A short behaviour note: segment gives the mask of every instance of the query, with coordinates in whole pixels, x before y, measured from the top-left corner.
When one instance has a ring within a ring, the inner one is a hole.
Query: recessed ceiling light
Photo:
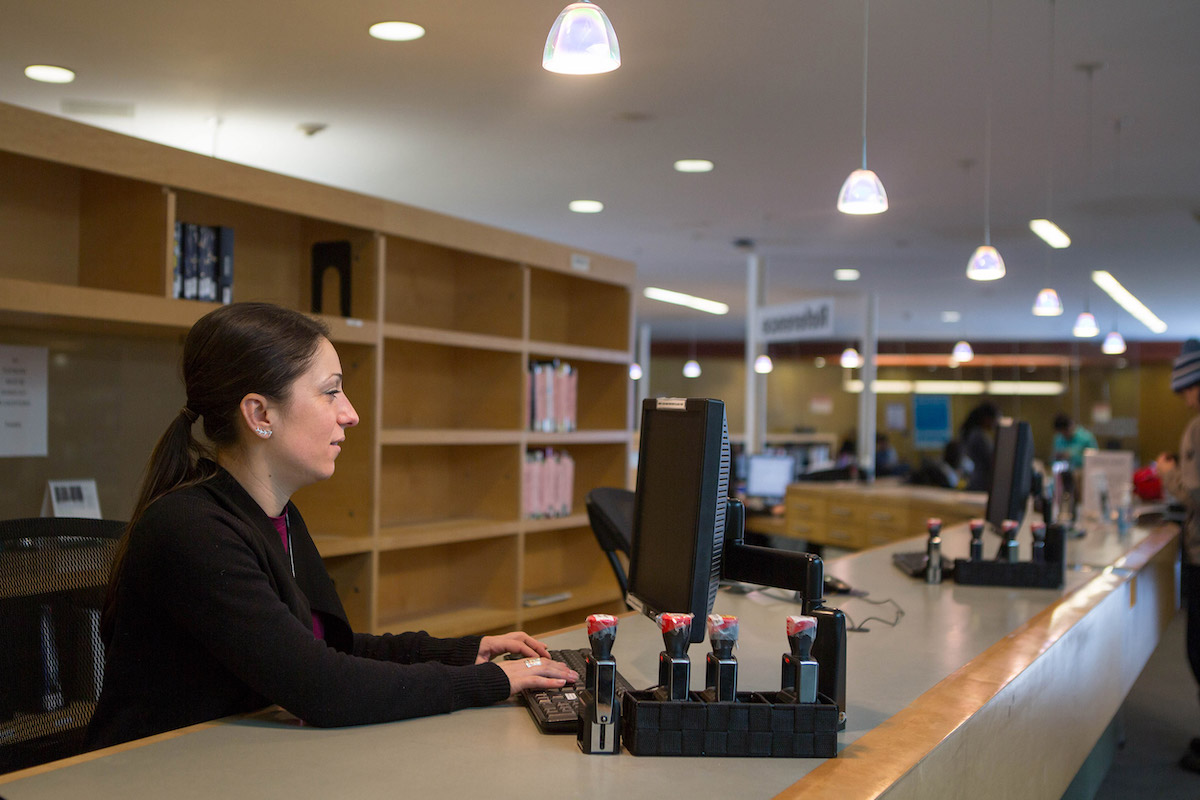
[[[728,314],[729,308],[727,304],[669,290],[653,287],[646,287],[643,291],[643,295],[649,299],[675,304],[718,315]]]
[[[369,34],[375,38],[388,41],[410,41],[422,38],[425,34],[425,29],[421,26],[410,22],[392,21],[386,21],[373,24],[369,29]]]
[[[601,201],[593,200],[572,200],[568,205],[568,209],[576,213],[587,214],[600,213],[605,207]]]
[[[40,82],[60,84],[72,83],[76,77],[74,72],[63,67],[48,65],[32,65],[25,68],[25,75],[29,78]]]
[[[961,316],[960,312],[954,311],[943,311],[941,314],[941,320],[945,323],[955,323],[961,320]]]
[[[860,278],[860,274],[859,270],[850,268],[840,268],[835,270],[834,275],[835,279],[839,281],[855,281]]]
[[[1034,219],[1029,222],[1030,229],[1052,248],[1059,249],[1067,248],[1071,242],[1069,236],[1058,226],[1053,222],[1047,219]]]
[[[705,173],[714,170],[714,162],[703,159],[682,159],[674,162],[674,169],[679,172],[684,173]]]

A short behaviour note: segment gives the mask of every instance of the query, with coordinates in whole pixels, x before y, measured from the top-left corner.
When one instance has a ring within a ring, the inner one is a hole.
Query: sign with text
[[[830,338],[833,333],[833,324],[834,302],[832,298],[823,298],[759,308],[757,315],[760,340],[764,342],[791,341],[810,339]]]
[[[48,350],[43,347],[0,345],[0,457],[46,456],[48,451],[48,414],[47,410]]]

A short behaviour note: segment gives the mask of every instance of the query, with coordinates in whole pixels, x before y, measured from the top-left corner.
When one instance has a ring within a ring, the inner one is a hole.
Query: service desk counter
[[[837,759],[664,758],[582,755],[573,737],[540,735],[524,709],[512,703],[431,718],[345,729],[304,728],[279,709],[210,723],[0,778],[0,795],[9,800],[64,798],[200,798],[253,796],[262,800],[345,797],[509,797],[548,794],[585,798],[751,797],[858,798],[1059,798],[1118,709],[1178,606],[1178,528],[1136,528],[1122,536],[1109,528],[1070,542],[1066,585],[1061,590],[929,585],[900,573],[891,563],[891,552],[920,548],[920,536],[838,559],[826,567],[869,598],[831,598],[863,632],[848,633],[848,713]],[[715,610],[740,616],[739,688],[777,690],[786,615],[799,613],[788,592],[772,590],[746,595],[719,593]],[[654,684],[662,636],[649,618],[623,617],[614,650],[620,672],[636,687]],[[966,556],[966,527],[946,530],[944,550],[948,556]],[[552,647],[586,647],[582,628],[547,637]],[[693,688],[701,688],[706,642],[691,647]],[[988,535],[989,556],[998,546],[998,537]]]

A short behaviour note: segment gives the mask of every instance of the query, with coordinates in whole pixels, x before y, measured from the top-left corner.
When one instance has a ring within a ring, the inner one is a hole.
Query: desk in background
[[[790,484],[785,499],[785,523],[781,534],[817,545],[827,545],[852,550],[859,550],[905,539],[923,533],[928,517],[939,517],[945,528],[984,515],[987,494],[902,484],[884,479],[870,485],[854,482],[803,482]]]
[[[270,711],[172,733],[0,779],[0,795],[10,800],[198,798],[254,796],[263,800],[363,796],[508,796],[549,793],[585,798],[739,797],[874,798],[886,790],[888,798],[1059,798],[1121,704],[1177,607],[1178,529],[1137,528],[1121,538],[1110,528],[1070,542],[1067,585],[1061,590],[923,584],[903,575],[890,564],[892,551],[919,548],[919,537],[837,559],[837,574],[878,600],[893,598],[906,612],[896,627],[870,622],[870,632],[848,635],[848,717],[838,759],[712,759],[582,755],[571,736],[541,736],[524,709],[512,704],[402,722],[342,729],[302,728],[284,712]],[[798,611],[784,592],[744,596],[720,593],[715,610],[741,616],[740,666],[742,687],[772,689],[778,685],[785,616]],[[636,686],[654,683],[661,637],[650,619],[631,615],[622,620],[614,652],[621,672]],[[839,603],[855,623],[888,610],[849,598]],[[961,526],[945,531],[945,552],[950,557],[966,555],[968,535]],[[579,627],[548,638],[552,647],[585,647],[587,635]],[[704,644],[692,646],[693,687],[702,682]],[[1000,541],[989,534],[989,549]]]

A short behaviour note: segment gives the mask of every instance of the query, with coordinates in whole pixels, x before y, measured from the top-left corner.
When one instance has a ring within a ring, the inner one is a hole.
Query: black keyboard
[[[582,688],[582,681],[586,672],[586,656],[591,651],[585,648],[576,650],[549,650],[552,660],[563,662],[580,675],[580,686],[568,685],[558,689],[524,689],[519,695],[541,732],[549,734],[576,734],[578,727],[578,720],[583,706],[576,689]],[[616,691],[618,703],[625,692],[634,689],[617,671],[616,678]]]

